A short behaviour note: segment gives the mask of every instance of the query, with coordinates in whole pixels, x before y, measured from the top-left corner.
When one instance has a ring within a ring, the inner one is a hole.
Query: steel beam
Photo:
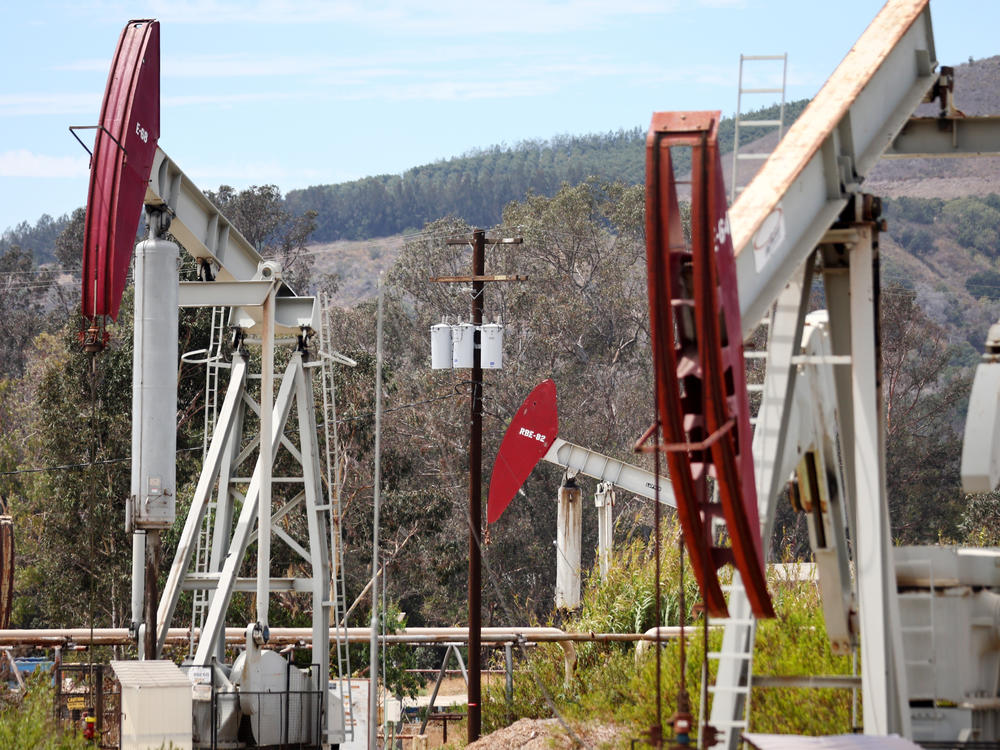
[[[179,539],[174,561],[170,569],[157,612],[157,654],[161,654],[166,638],[166,634],[175,611],[184,579],[190,564],[197,538],[214,485],[224,461],[224,453],[238,419],[239,406],[245,385],[247,364],[243,357],[237,356],[233,362],[230,382],[219,415],[217,423],[187,517]]]
[[[269,585],[271,557],[271,536],[272,476],[275,454],[279,447],[266,438],[272,434],[274,406],[274,289],[272,285],[262,307],[261,364],[259,429],[260,433],[258,463],[253,477],[258,480],[257,513],[258,538],[257,543],[257,572],[258,586],[256,600],[257,624],[266,630],[268,626],[270,595]],[[293,356],[290,369],[294,367],[295,375],[301,367],[301,354],[297,351]],[[283,432],[283,428],[278,430],[279,435]]]
[[[225,627],[225,617],[232,595],[237,574],[244,561],[249,535],[256,519],[263,471],[271,471],[258,459],[222,568],[216,593],[211,602],[193,663],[197,665],[209,665]],[[301,356],[294,356],[285,371],[274,406],[271,439],[272,456],[277,449],[292,403],[295,391],[294,387],[295,369],[301,367]]]
[[[329,542],[328,511],[329,506],[322,503],[322,486],[317,428],[315,418],[312,375],[312,370],[299,366],[295,372],[295,381],[298,423],[300,439],[302,472],[305,479],[304,488],[309,544],[309,560],[311,572],[313,656],[311,661],[320,665],[321,683],[325,691],[330,659],[330,641],[328,637],[331,621],[331,603],[329,596],[332,572]],[[302,357],[298,351],[295,356]]]
[[[542,459],[548,462],[562,467],[573,473],[579,473],[610,484],[617,488],[652,500],[656,499],[656,489],[655,474],[646,470],[561,439],[557,438]],[[676,501],[668,477],[662,476],[659,489],[659,501],[676,509]]]
[[[197,258],[210,260],[218,265],[218,280],[252,280],[263,258],[250,243],[171,159],[157,147],[145,200],[145,205],[167,205],[173,216],[170,231],[190,255]]]
[[[854,538],[860,626],[864,720],[864,733],[878,735],[897,733],[909,738],[911,732],[899,615],[885,485],[881,408],[877,380],[876,322],[873,229],[869,224],[857,224],[858,242],[850,250],[848,274],[835,268],[825,272],[834,354],[841,354],[846,343],[852,359],[851,368],[837,368],[838,411],[842,430],[844,469],[854,508],[850,521]]]
[[[849,194],[857,191],[860,183],[888,147],[937,80],[936,60],[928,0],[889,0],[731,208],[729,214],[733,235],[744,337],[750,333],[845,205]]]
[[[233,307],[232,323],[239,325],[253,335],[260,335],[262,319],[261,309],[274,282],[263,280],[242,281],[180,282],[179,307]],[[276,334],[282,336],[297,335],[304,326],[318,331],[320,317],[318,300],[314,297],[276,296],[274,312]]]
[[[273,285],[272,280],[249,280],[247,281],[216,281],[210,282],[194,281],[180,282],[178,302],[180,307],[217,307],[262,306]]]
[[[920,117],[909,120],[883,155],[883,158],[946,157],[957,157],[1000,156],[1000,117]]]
[[[272,577],[269,582],[271,592],[312,592],[314,587],[313,578],[294,578]],[[213,592],[218,588],[219,575],[210,573],[188,573],[181,586],[182,591],[195,591],[200,590]],[[257,578],[241,577],[234,580],[233,591],[256,593]]]

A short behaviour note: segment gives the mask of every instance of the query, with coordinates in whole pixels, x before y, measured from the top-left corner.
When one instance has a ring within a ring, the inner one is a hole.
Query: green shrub
[[[653,647],[638,658],[633,644],[587,642],[576,644],[578,662],[572,684],[563,684],[563,652],[557,644],[542,644],[521,650],[514,677],[513,702],[508,706],[502,681],[486,689],[483,710],[483,732],[497,730],[520,718],[550,718],[554,709],[571,724],[595,720],[620,726],[621,748],[656,722],[656,662]],[[771,581],[770,586],[778,618],[759,624],[753,672],[766,675],[850,674],[851,658],[832,655],[826,635],[816,582]],[[642,542],[636,542],[616,552],[608,579],[602,584],[595,570],[588,577],[579,614],[563,623],[563,630],[580,632],[642,632],[653,626],[652,613],[654,601],[654,558]],[[850,732],[851,693],[847,690],[755,689],[751,699],[751,729],[760,732],[781,732],[814,735]],[[679,623],[677,527],[671,525],[665,534],[661,563],[661,602],[664,624]],[[679,643],[673,639],[662,646],[660,693],[664,723],[675,711],[680,674]],[[696,722],[699,708],[703,646],[701,621],[688,616],[693,631],[687,642],[686,685]],[[687,611],[701,601],[689,566],[685,565],[684,585]],[[708,650],[721,649],[721,629],[709,632]],[[709,661],[710,685],[717,662]]]
[[[928,199],[915,197],[902,196],[886,201],[886,214],[891,219],[902,219],[912,222],[923,224],[932,224],[941,212],[944,206],[944,201],[938,198],[932,198]]]
[[[984,298],[994,301],[1000,298],[1000,273],[991,269],[987,269],[971,275],[964,282],[967,291],[975,298]]]
[[[24,694],[5,693],[0,699],[0,750],[81,750],[94,747],[79,736],[66,731],[55,722],[53,710],[54,698],[49,675],[40,675],[27,681],[27,689]]]
[[[979,198],[969,196],[949,201],[945,206],[943,213],[956,240],[962,245],[991,257],[996,256],[1000,239],[1000,212]]]

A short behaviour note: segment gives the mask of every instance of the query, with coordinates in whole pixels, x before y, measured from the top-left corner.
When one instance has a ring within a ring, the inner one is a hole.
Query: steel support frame
[[[225,618],[232,595],[238,572],[244,561],[251,531],[257,519],[263,473],[270,473],[273,467],[265,465],[258,457],[246,496],[226,551],[223,564],[194,658],[194,664],[204,666],[210,664],[225,631]],[[271,441],[272,455],[276,453],[292,404],[295,392],[294,383],[297,368],[301,368],[301,354],[295,353],[286,369],[274,405],[274,417],[271,429]]]
[[[768,341],[764,390],[753,438],[753,452],[758,495],[758,508],[764,552],[768,556],[777,498],[787,475],[787,437],[796,380],[796,368],[792,359],[800,351],[804,316],[807,309],[813,274],[813,256],[809,256],[779,295],[774,309]],[[734,656],[720,659],[716,682],[717,689],[713,699],[710,723],[719,730],[723,747],[736,750],[740,743],[739,725],[746,714],[746,694],[736,688],[748,682],[749,659]],[[754,646],[755,629],[749,602],[742,587],[737,587],[730,593],[729,604],[730,617],[724,628],[721,654],[750,654]]]
[[[241,451],[241,441],[246,413],[246,403],[248,399],[245,383],[235,407],[234,421],[229,433],[223,455],[216,488],[216,504],[209,557],[209,572],[217,577],[223,566],[230,536],[233,526],[236,498],[242,502],[244,498],[235,487],[232,481]],[[216,656],[219,662],[223,663],[225,659],[225,642],[221,639],[217,645]],[[209,608],[215,595],[214,588],[209,594]]]
[[[871,735],[899,734],[905,737],[912,736],[906,681],[886,491],[884,431],[878,371],[877,242],[873,223],[854,224],[856,239],[839,268],[829,263],[823,268],[834,355],[850,354],[851,367],[835,367],[845,480],[854,493],[847,509],[854,541],[861,647],[864,733]]]
[[[310,582],[312,598],[312,632],[313,638],[312,663],[320,665],[320,686],[325,691],[329,673],[330,653],[331,602],[329,589],[332,572],[331,549],[329,545],[330,531],[328,523],[330,505],[323,502],[321,470],[317,425],[315,418],[313,391],[313,368],[300,362],[295,371],[296,404],[301,450],[301,459],[309,544]],[[330,724],[328,720],[323,734],[329,732]],[[301,352],[292,356],[301,358]]]
[[[988,156],[1000,156],[1000,117],[992,116],[980,117],[946,116],[942,117],[914,117],[909,120],[883,155],[883,158],[913,158],[917,157],[954,158]]]
[[[246,384],[247,363],[244,357],[237,355],[232,364],[230,381],[186,520],[179,539],[174,561],[169,572],[157,612],[157,659],[161,655],[182,588],[184,577],[191,563],[195,545],[217,478],[220,479],[220,500],[223,493],[221,485],[226,484],[228,490],[228,471],[223,469],[231,463],[231,449],[237,426],[240,422],[240,407]]]

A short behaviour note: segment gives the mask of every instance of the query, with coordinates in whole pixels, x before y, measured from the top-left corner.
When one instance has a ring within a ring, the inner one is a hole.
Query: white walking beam
[[[655,475],[649,471],[558,438],[557,438],[542,459],[548,462],[562,467],[573,473],[579,473],[613,485],[617,488],[646,498],[655,500],[657,496]],[[676,503],[671,485],[666,476],[661,476],[659,491],[660,502],[676,509]]]
[[[161,149],[157,148],[145,200],[147,206],[166,205],[173,217],[170,230],[189,254],[196,258],[214,261],[218,268],[218,278],[223,281],[247,281],[253,279],[262,260],[261,256],[252,245],[205,195]]]
[[[824,233],[845,207],[849,194],[854,192],[936,82],[936,59],[928,0],[889,0],[777,147],[729,211],[735,253],[744,338],[749,335],[796,270],[816,247]]]

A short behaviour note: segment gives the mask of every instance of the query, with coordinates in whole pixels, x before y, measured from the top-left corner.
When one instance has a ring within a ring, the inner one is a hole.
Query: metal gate
[[[87,715],[94,717],[96,746],[104,750],[118,750],[120,744],[121,716],[120,688],[108,664],[57,664],[54,671],[55,685],[55,714],[57,721],[79,733],[83,732]]]

